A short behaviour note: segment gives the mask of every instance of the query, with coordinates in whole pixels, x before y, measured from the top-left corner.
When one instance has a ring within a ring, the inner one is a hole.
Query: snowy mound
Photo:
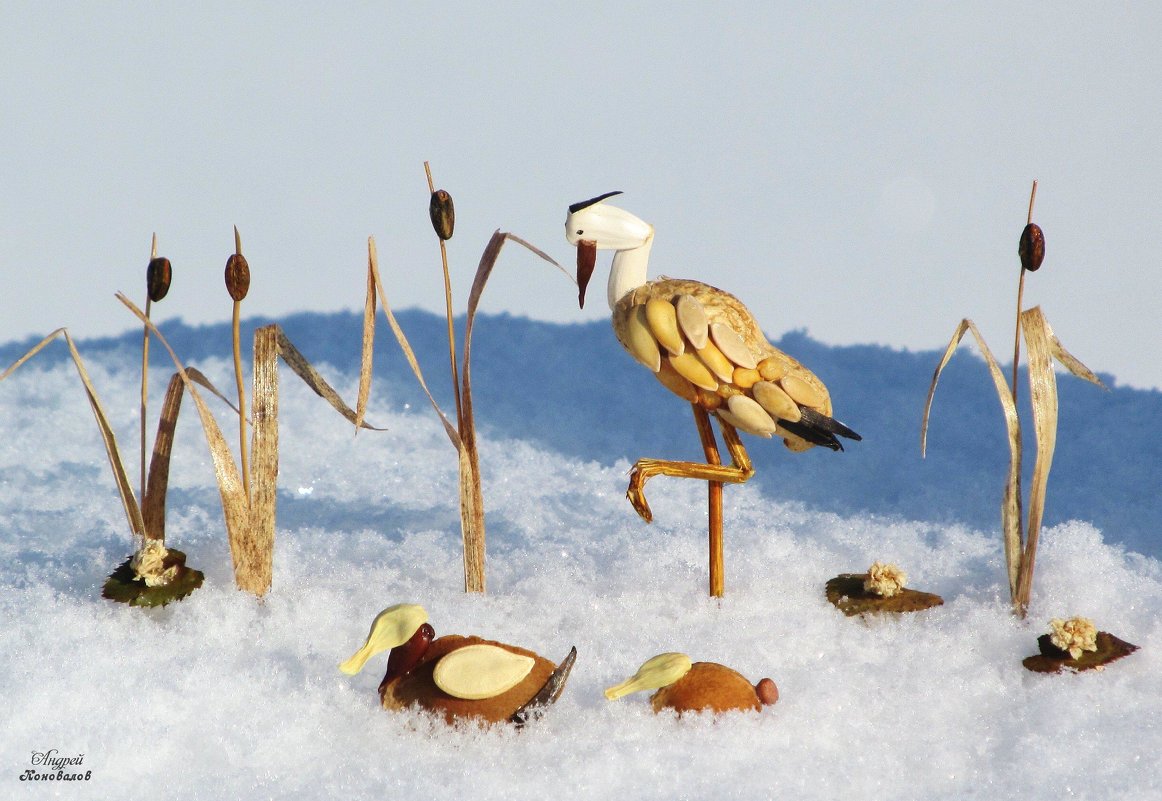
[[[793,798],[1152,797],[1162,792],[1155,756],[1162,750],[1162,690],[1162,567],[1087,522],[1059,522],[1043,532],[1029,621],[1010,616],[997,522],[980,529],[959,523],[861,513],[811,497],[790,501],[779,483],[805,465],[825,476],[858,453],[795,456],[773,449],[754,483],[726,489],[726,599],[706,597],[705,488],[698,482],[658,479],[648,485],[656,523],[642,524],[624,499],[628,459],[577,454],[610,431],[574,422],[573,410],[602,403],[591,384],[567,406],[525,405],[534,434],[492,422],[481,442],[487,516],[489,595],[463,595],[454,453],[432,413],[403,382],[377,380],[369,420],[390,430],[353,435],[350,427],[288,373],[283,382],[279,508],[273,589],[263,603],[234,589],[220,506],[202,433],[192,415],[178,423],[166,538],[207,575],[204,587],[182,602],[148,613],[99,599],[100,584],[133,548],[99,440],[72,366],[48,361],[27,366],[0,386],[0,614],[0,684],[8,711],[0,742],[8,788],[15,788],[35,753],[81,756],[90,780],[52,789],[69,798],[147,797],[161,799],[459,797]],[[425,604],[438,633],[474,633],[531,648],[557,661],[575,644],[580,655],[564,695],[543,719],[523,731],[444,728],[415,713],[387,714],[377,704],[380,657],[353,679],[336,668],[359,645],[379,609],[402,600]],[[781,701],[761,714],[709,718],[654,716],[642,694],[607,703],[601,689],[629,675],[647,657],[669,649],[728,664],[753,680],[769,675],[780,685]],[[823,583],[838,573],[864,570],[876,558],[900,563],[916,587],[943,595],[945,605],[903,619],[864,621],[845,617],[824,600]],[[1045,677],[1020,668],[1050,619],[1079,614],[1142,648],[1101,673]],[[82,346],[135,476],[136,373],[116,348],[95,357]],[[870,499],[880,492],[879,476],[866,470],[842,492]],[[197,362],[219,385],[230,386],[230,365],[215,357]],[[567,445],[550,448],[538,415],[553,415]],[[323,368],[346,398],[354,396],[354,375]],[[671,436],[698,444],[686,412],[675,402],[683,428]],[[1001,476],[995,472],[985,492],[995,512]],[[628,452],[657,456],[630,431]],[[877,426],[846,415],[873,442]],[[1049,507],[1070,489],[1051,482]]]

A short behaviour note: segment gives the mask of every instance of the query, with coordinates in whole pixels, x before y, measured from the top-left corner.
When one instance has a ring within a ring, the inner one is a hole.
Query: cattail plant
[[[180,551],[167,548],[165,542],[165,500],[167,492],[170,457],[182,393],[181,380],[176,376],[171,378],[163,404],[147,476],[146,463],[146,434],[149,331],[153,324],[147,322],[143,344],[140,411],[141,421],[141,475],[140,496],[135,495],[123,462],[113,429],[93,386],[82,358],[66,328],[57,329],[0,374],[0,382],[57,337],[64,338],[98,426],[131,532],[137,544],[136,552],[110,574],[102,590],[103,597],[136,606],[153,607],[183,598],[202,585],[203,573],[186,566],[186,555]],[[156,234],[151,245],[151,258],[146,272],[147,294],[146,308],[166,296],[173,271],[169,260],[157,256]]]
[[[117,297],[165,347],[177,370],[173,381],[187,390],[195,403],[211,455],[220,492],[237,587],[260,597],[271,588],[276,509],[278,461],[278,359],[282,359],[309,387],[352,423],[356,423],[356,414],[293,345],[276,323],[258,329],[254,336],[251,438],[247,441],[247,401],[242,378],[239,308],[249,289],[250,269],[241,251],[240,237],[235,227],[235,252],[227,261],[225,281],[234,305],[232,320],[233,358],[239,405],[235,408],[205,375],[193,368],[187,368],[147,315],[120,292]],[[230,406],[239,419],[241,470],[234,460],[224,435],[198,388],[209,391]],[[360,419],[358,423],[362,428],[374,429]]]
[[[246,497],[250,499],[250,485],[246,433],[246,402],[241,359],[240,315],[241,303],[248,294],[250,283],[250,273],[248,264],[242,253],[240,235],[236,226],[234,228],[235,252],[227,259],[225,270],[225,284],[232,301],[232,350],[239,410],[239,444],[242,478]]]
[[[512,240],[547,261],[559,267],[553,259],[527,242],[509,233],[495,232],[485,249],[479,263],[469,297],[461,369],[456,368],[458,364],[446,243],[452,237],[454,229],[454,205],[448,191],[435,189],[429,166],[425,163],[430,193],[429,214],[439,242],[444,279],[450,367],[456,407],[456,420],[454,425],[437,403],[429,389],[413,350],[390,308],[378,269],[378,259],[374,238],[369,238],[368,280],[365,307],[363,347],[359,408],[363,408],[369,390],[374,336],[374,322],[377,296],[395,336],[420,385],[443,424],[445,431],[458,455],[459,486],[464,565],[464,587],[466,592],[485,592],[485,530],[482,486],[472,402],[470,371],[471,340],[476,312],[481,295],[505,241]]]
[[[921,447],[925,454],[929,417],[938,379],[965,333],[971,331],[987,364],[1004,413],[1010,452],[1010,464],[1002,502],[1002,524],[1007,573],[1013,612],[1023,619],[1029,607],[1038,542],[1046,498],[1047,481],[1055,448],[1058,416],[1058,394],[1052,359],[1056,360],[1073,374],[1104,388],[1104,384],[1092,371],[1069,353],[1055,335],[1039,306],[1022,311],[1022,298],[1026,274],[1037,271],[1042,265],[1045,252],[1044,233],[1031,221],[1037,185],[1034,181],[1029,204],[1028,220],[1019,241],[1018,252],[1022,264],[1018,291],[1012,386],[1008,385],[1000,367],[974,323],[967,317],[960,322],[932,378],[922,422]],[[1028,351],[1028,374],[1036,447],[1032,484],[1029,494],[1027,521],[1023,519],[1021,481],[1022,440],[1017,405],[1017,373],[1022,336]]]

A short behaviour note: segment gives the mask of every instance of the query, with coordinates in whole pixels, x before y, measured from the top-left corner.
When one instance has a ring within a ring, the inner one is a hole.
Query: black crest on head
[[[619,190],[605,193],[596,197],[570,205],[569,208],[569,213],[574,213],[604,200],[608,198],[623,193]]]

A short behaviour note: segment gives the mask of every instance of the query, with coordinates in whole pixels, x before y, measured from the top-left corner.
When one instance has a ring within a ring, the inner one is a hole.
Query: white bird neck
[[[611,310],[615,309],[617,302],[625,295],[646,283],[648,262],[653,239],[652,229],[644,243],[635,248],[616,251],[613,257],[608,284],[608,300]]]

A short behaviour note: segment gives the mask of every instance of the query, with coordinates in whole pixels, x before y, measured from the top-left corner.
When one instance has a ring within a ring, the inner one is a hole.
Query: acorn
[[[432,192],[429,208],[429,213],[433,227],[438,237],[445,241],[453,237],[455,218],[453,201],[450,195],[446,190],[441,189]]]
[[[168,293],[172,277],[172,269],[170,260],[163,257],[154,257],[149,263],[147,269],[147,293],[151,302],[155,303],[161,301]]]
[[[250,273],[247,261],[240,253],[235,253],[228,258],[225,269],[225,283],[231,298],[237,302],[242,301],[248,293],[250,282]]]
[[[1031,272],[1039,269],[1045,256],[1045,242],[1042,230],[1037,224],[1029,223],[1024,228],[1020,237],[1018,251],[1023,269]]]

